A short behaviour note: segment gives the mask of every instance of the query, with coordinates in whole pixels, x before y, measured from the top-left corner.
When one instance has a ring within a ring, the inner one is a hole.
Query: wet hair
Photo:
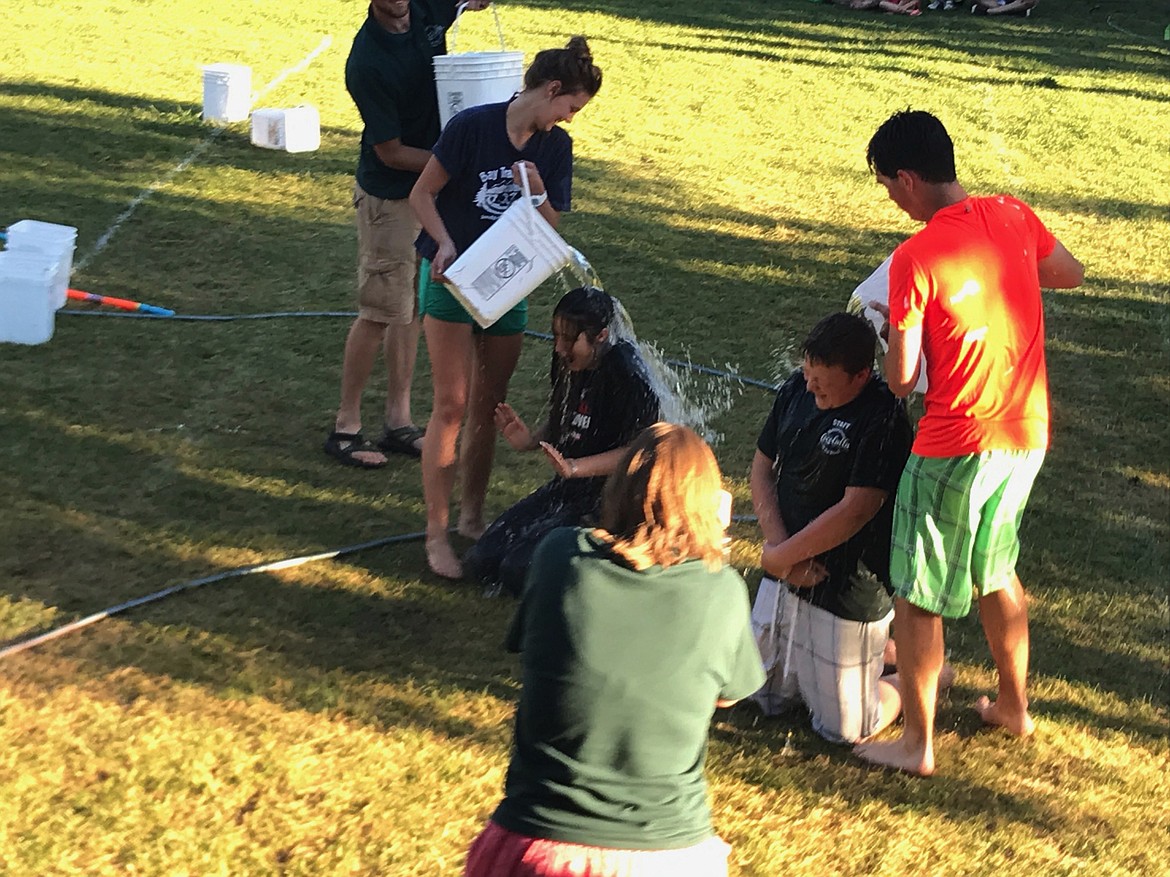
[[[850,375],[856,375],[866,369],[872,369],[877,341],[876,334],[870,322],[862,316],[842,312],[829,315],[818,322],[809,333],[801,348],[801,354],[814,364],[828,366],[840,366]]]
[[[720,516],[721,474],[713,452],[703,439],[686,426],[658,422],[638,434],[604,485],[599,528],[595,533],[623,560],[639,571],[655,564],[667,567],[692,559],[702,559],[711,570],[722,567],[724,526]]]
[[[538,53],[524,74],[524,89],[535,89],[549,82],[561,82],[560,94],[571,94],[583,92],[592,98],[599,90],[602,83],[602,72],[593,62],[593,56],[584,36],[572,36],[565,48],[544,50]]]
[[[956,175],[953,143],[941,121],[929,112],[906,110],[894,114],[882,124],[870,140],[867,149],[867,160],[870,170],[888,178],[894,178],[899,170],[913,171],[927,183],[951,183],[956,181]]]
[[[610,326],[615,314],[615,304],[613,298],[607,293],[599,288],[590,286],[581,286],[568,291],[556,305],[553,312],[553,320],[561,320],[575,339],[583,331],[590,343],[595,343],[602,330]]]

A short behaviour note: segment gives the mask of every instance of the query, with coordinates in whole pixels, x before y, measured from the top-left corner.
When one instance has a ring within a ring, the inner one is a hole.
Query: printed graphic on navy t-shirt
[[[483,220],[494,221],[521,195],[521,187],[514,181],[511,167],[502,167],[497,169],[481,171],[479,175],[480,185],[473,202],[480,212],[479,218]]]

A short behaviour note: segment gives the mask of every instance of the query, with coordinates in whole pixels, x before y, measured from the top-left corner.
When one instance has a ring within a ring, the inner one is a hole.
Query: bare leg
[[[391,324],[386,326],[383,346],[387,369],[387,394],[384,418],[385,426],[393,429],[412,424],[411,403],[411,389],[419,339],[419,321],[417,317],[407,324]],[[421,440],[415,446],[421,448]]]
[[[882,677],[879,682],[879,691],[881,710],[878,723],[870,736],[859,742],[865,742],[878,734],[887,727],[899,716],[902,707],[901,694],[901,680],[898,673],[893,673]],[[939,695],[951,687],[954,677],[954,671],[951,665],[944,663],[939,675],[937,691]]]
[[[426,315],[423,324],[431,363],[434,398],[423,447],[421,460],[427,519],[426,553],[430,569],[440,576],[457,579],[462,577],[462,567],[450,544],[448,533],[450,500],[456,473],[456,449],[460,427],[467,405],[472,366],[473,337],[470,325],[440,321]]]
[[[904,728],[901,739],[861,743],[854,749],[855,753],[865,760],[920,776],[928,776],[934,772],[933,731],[939,677],[944,661],[942,617],[915,607],[902,598],[896,598],[894,624],[898,634],[898,678],[904,713]]]
[[[998,673],[998,693],[995,702],[984,696],[976,701],[975,708],[985,722],[1003,727],[1017,736],[1028,736],[1035,730],[1034,723],[1028,712],[1028,702],[1026,689],[1030,647],[1026,596],[1018,577],[1013,574],[1011,583],[1003,589],[981,597],[979,601],[980,618]]]
[[[388,334],[390,328],[359,316],[351,326],[347,338],[343,357],[340,404],[335,421],[335,430],[344,433],[358,433],[361,428],[361,397],[373,367],[384,334]],[[352,454],[354,458],[369,464],[386,463],[386,456],[379,451],[363,451]]]
[[[461,447],[462,493],[458,533],[477,540],[485,528],[483,509],[496,443],[494,412],[497,405],[505,400],[509,381],[519,358],[523,335],[503,336],[481,335],[477,341],[466,426]]]

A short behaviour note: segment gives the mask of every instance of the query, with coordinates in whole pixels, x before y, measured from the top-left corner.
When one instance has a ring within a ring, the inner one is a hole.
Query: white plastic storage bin
[[[253,111],[251,118],[251,142],[259,147],[296,153],[314,151],[320,147],[320,123],[318,110],[309,105],[304,105],[287,109],[260,108]]]
[[[65,305],[72,266],[78,228],[35,220],[20,220],[7,228],[7,249],[16,253],[38,253],[47,255],[56,261],[56,267],[51,294],[51,300],[54,310]]]
[[[53,280],[59,266],[56,258],[46,253],[5,251],[0,251],[0,341],[31,345],[44,343],[52,337],[55,326],[55,308],[52,300]]]

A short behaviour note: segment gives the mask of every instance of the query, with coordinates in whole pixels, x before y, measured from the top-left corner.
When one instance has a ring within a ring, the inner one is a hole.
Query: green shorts
[[[474,332],[494,336],[508,336],[522,333],[527,327],[528,299],[521,301],[487,329],[483,329],[444,284],[431,280],[431,260],[423,259],[419,268],[418,311],[420,316],[429,316],[445,322],[472,324]]]
[[[901,477],[895,502],[891,554],[891,580],[896,594],[924,611],[950,618],[964,617],[970,610],[973,595],[993,593],[1011,583],[1019,551],[1018,529],[1036,476],[1044,460],[1044,450],[1023,451],[992,451],[951,458],[927,458],[912,454]]]

